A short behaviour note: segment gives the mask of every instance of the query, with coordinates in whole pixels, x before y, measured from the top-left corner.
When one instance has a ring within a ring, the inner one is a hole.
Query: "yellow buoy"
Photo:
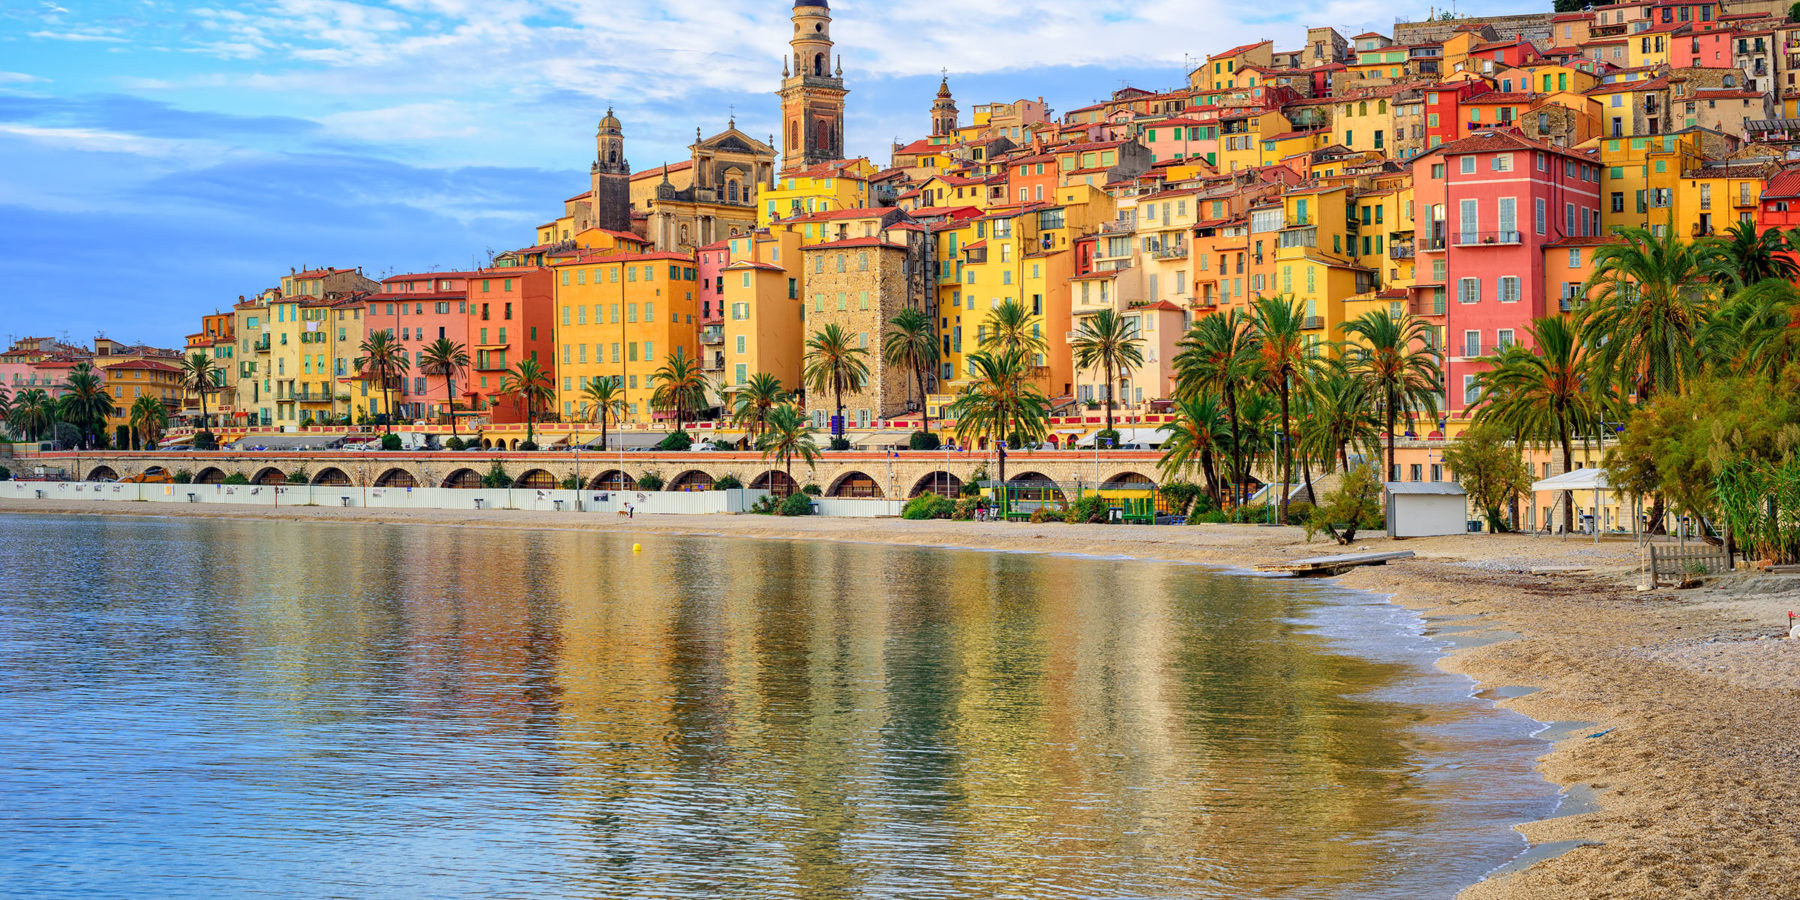
[[[634,543],[632,548],[634,553],[638,553],[641,552],[641,544]]]

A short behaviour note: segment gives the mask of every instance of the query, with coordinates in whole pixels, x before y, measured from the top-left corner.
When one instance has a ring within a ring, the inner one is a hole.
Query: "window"
[[[1502,276],[1497,279],[1497,299],[1503,303],[1517,303],[1520,299],[1520,291],[1521,279],[1517,276]]]
[[[1457,298],[1460,303],[1469,304],[1477,303],[1481,298],[1481,283],[1478,278],[1470,277],[1462,277],[1457,280]]]
[[[1464,336],[1463,356],[1468,357],[1481,357],[1481,332],[1477,330],[1466,330]]]

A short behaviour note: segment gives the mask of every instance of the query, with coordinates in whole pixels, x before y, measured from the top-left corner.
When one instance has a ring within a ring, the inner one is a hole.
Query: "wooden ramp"
[[[1317,577],[1337,575],[1356,567],[1383,565],[1390,561],[1415,557],[1414,551],[1397,551],[1393,552],[1350,554],[1302,559],[1289,562],[1260,564],[1253,567],[1255,571],[1270,572],[1286,572],[1297,577]]]

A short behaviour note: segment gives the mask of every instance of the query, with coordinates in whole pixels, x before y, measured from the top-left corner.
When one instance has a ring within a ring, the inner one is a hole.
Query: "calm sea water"
[[[610,897],[1445,898],[1524,848],[1509,826],[1550,812],[1556,792],[1531,771],[1533,723],[1468,697],[1469,682],[1430,668],[1434,647],[1400,609],[1340,589],[1155,563],[845,545],[640,536],[558,532],[268,522],[0,516],[0,894],[39,897]]]

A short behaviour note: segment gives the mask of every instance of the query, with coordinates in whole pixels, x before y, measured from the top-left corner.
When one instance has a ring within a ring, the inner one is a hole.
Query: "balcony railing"
[[[713,327],[709,327],[701,330],[699,338],[701,344],[708,345],[721,345],[724,341],[724,335],[721,328]]]
[[[1184,245],[1163,247],[1156,247],[1151,250],[1151,257],[1158,259],[1174,259],[1188,257],[1188,248]]]
[[[1418,251],[1440,251],[1445,249],[1445,238],[1441,235],[1431,235],[1417,240],[1416,244]]]
[[[1691,227],[1691,232],[1694,237],[1700,237],[1712,235],[1715,230],[1709,225],[1700,223],[1696,223]]]
[[[1389,250],[1391,259],[1400,260],[1415,258],[1415,247],[1411,244],[1400,242],[1391,243]]]
[[[1454,235],[1454,245],[1459,247],[1478,246],[1512,246],[1522,244],[1522,233],[1515,230],[1505,231],[1469,232],[1459,232]]]
[[[1136,225],[1135,220],[1113,220],[1101,224],[1098,231],[1103,234],[1121,233],[1128,232],[1135,230]]]
[[[1314,331],[1324,329],[1324,318],[1320,316],[1306,316],[1303,321],[1303,330]]]
[[[1410,312],[1416,316],[1444,316],[1446,312],[1446,298],[1431,296],[1416,296],[1410,300]]]

